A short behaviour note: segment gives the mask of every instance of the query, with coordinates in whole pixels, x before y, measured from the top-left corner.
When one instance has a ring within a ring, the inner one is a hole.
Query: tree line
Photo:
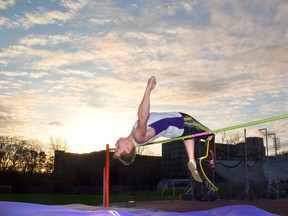
[[[54,150],[67,150],[68,146],[66,141],[59,137],[50,137],[50,148],[52,153],[48,154],[42,149],[41,144],[38,140],[32,139],[27,139],[23,137],[19,136],[0,136],[0,173],[8,172],[31,173],[52,173],[54,169]]]
[[[68,143],[60,137],[51,137],[50,140],[49,148],[45,147],[43,151],[43,146],[40,141],[33,139],[27,139],[21,136],[0,136],[0,187],[0,193],[5,193],[8,191],[2,191],[4,187],[2,186],[8,186],[12,188],[12,193],[54,192],[58,182],[54,176],[54,150],[68,150]]]

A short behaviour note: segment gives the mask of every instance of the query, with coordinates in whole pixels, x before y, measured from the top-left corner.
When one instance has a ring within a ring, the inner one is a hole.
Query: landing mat
[[[169,216],[217,216],[227,215],[239,216],[246,215],[269,216],[275,216],[275,214],[270,213],[261,209],[248,205],[242,205],[228,206],[216,208],[208,210],[181,213],[173,212],[168,212],[152,209],[139,209],[139,211],[135,208],[127,208],[119,210],[119,209],[112,207],[108,209],[102,208],[100,210],[90,211],[83,211],[67,208],[55,206],[35,204],[28,203],[14,202],[0,202],[0,216],[69,216],[132,216],[146,216],[150,215]]]

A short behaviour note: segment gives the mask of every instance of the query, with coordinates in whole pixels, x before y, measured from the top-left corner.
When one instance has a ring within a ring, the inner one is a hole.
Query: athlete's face
[[[127,142],[126,138],[121,137],[121,138],[118,139],[115,145],[116,149],[115,150],[115,155],[118,156],[124,151],[126,151],[127,147]]]

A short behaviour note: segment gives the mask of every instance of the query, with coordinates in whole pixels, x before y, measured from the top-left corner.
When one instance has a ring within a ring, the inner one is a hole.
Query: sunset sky
[[[61,137],[67,141],[71,152],[89,152],[104,149],[106,144],[113,146],[118,138],[129,134],[137,116],[137,110],[149,77],[155,74],[158,83],[151,97],[152,111],[178,111],[185,112],[193,116],[212,130],[288,113],[288,72],[288,0],[212,0],[208,1],[156,0],[59,0],[42,1],[34,0],[0,0],[0,135],[17,135],[40,140],[43,144],[43,148],[48,148],[51,137]],[[248,136],[261,136],[258,128],[266,128],[280,138],[281,150],[288,150],[288,118],[273,122],[246,128]],[[272,149],[272,138],[268,139]]]

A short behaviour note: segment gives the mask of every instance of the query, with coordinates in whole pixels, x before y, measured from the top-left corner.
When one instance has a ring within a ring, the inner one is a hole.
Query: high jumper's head
[[[128,137],[126,138],[122,138],[122,137],[118,139],[115,145],[116,148],[114,153],[113,158],[118,160],[124,164],[125,165],[129,165],[134,162],[136,155],[136,149],[132,140]]]

